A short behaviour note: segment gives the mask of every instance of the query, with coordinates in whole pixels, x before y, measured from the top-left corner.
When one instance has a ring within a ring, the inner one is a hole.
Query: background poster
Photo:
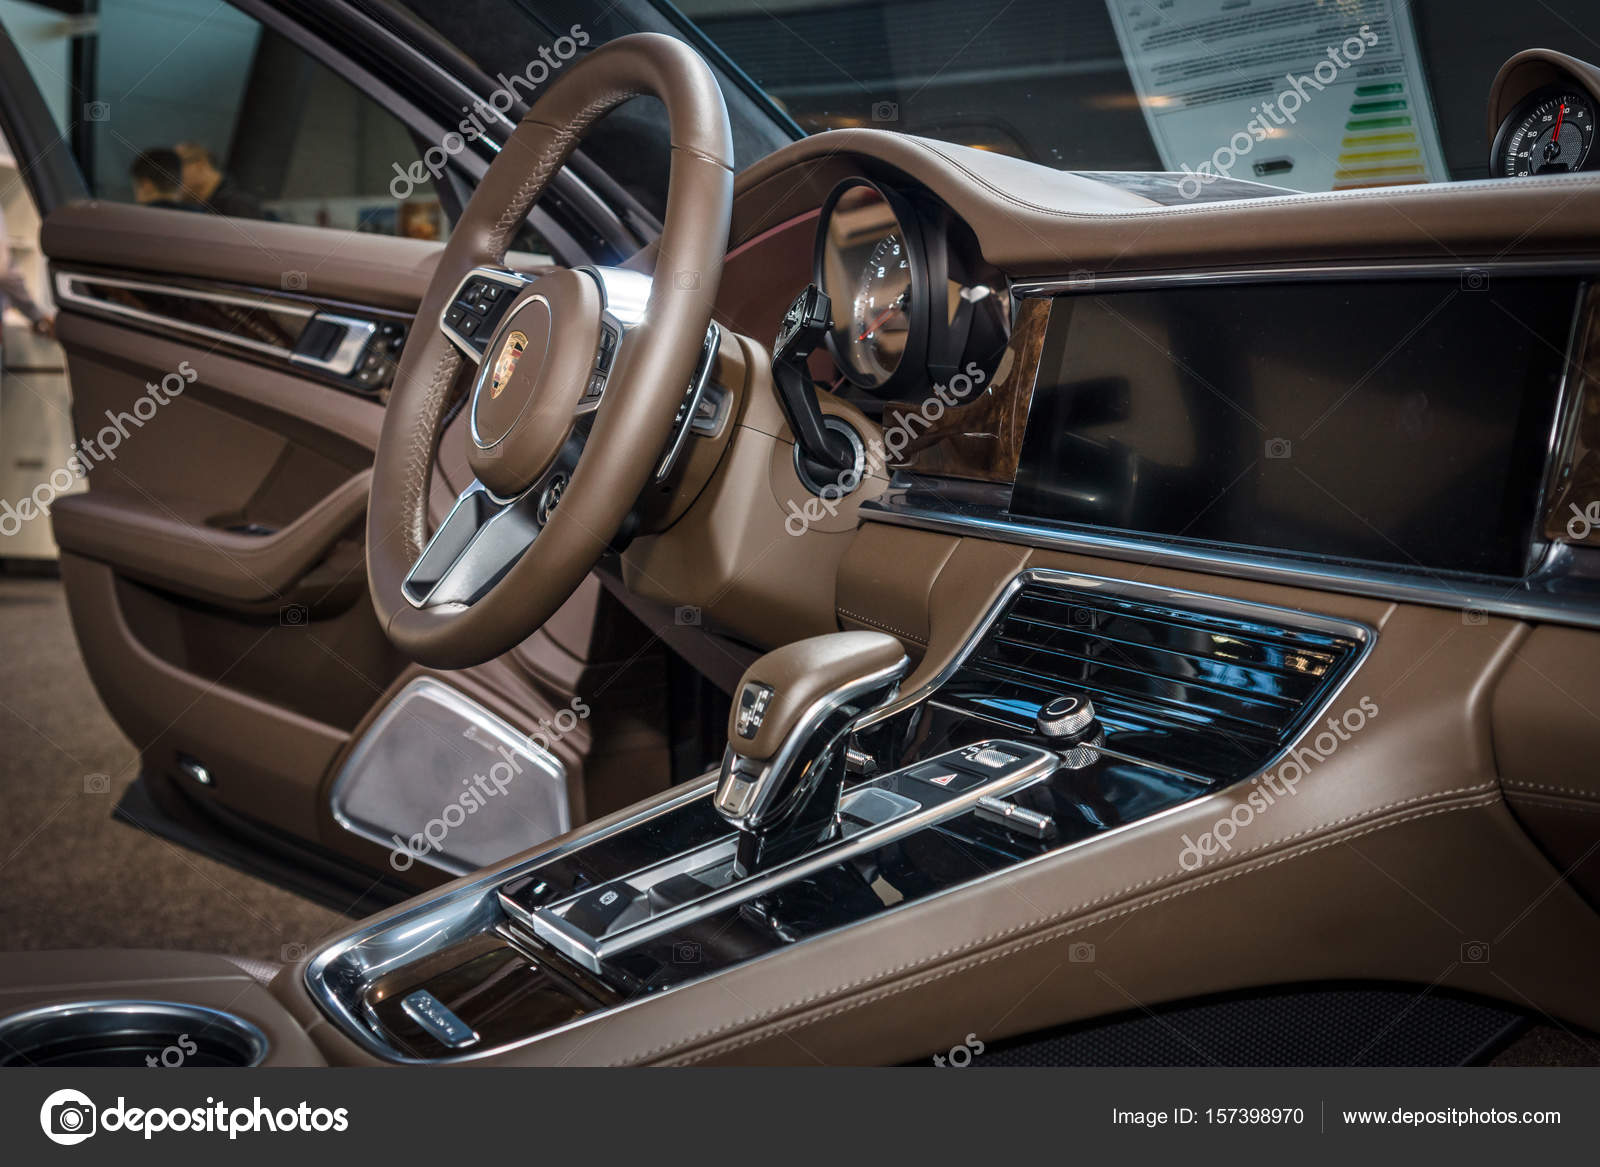
[[[1107,0],[1122,52],[1164,167],[1187,174],[1184,193],[1193,198],[1209,176],[1219,175],[1311,192],[1445,180],[1447,174],[1409,10],[1403,0]]]

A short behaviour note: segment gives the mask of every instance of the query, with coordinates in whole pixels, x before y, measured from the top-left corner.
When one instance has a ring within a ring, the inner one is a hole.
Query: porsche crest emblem
[[[498,398],[509,380],[528,345],[528,338],[522,331],[514,331],[509,334],[498,356],[492,371],[490,390],[491,398]]]

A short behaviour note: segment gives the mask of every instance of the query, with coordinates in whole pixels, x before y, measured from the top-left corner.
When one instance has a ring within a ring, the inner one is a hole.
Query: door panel
[[[56,265],[120,269],[133,278],[138,272],[176,274],[274,292],[305,292],[329,301],[414,311],[433,272],[442,244],[422,240],[272,221],[239,221],[218,216],[100,201],[77,201],[52,209],[43,224],[42,247]]]
[[[146,781],[310,841],[320,838],[319,787],[353,731],[404,667],[377,623],[366,592],[362,536],[372,456],[382,419],[382,395],[233,341],[191,337],[155,313],[119,314],[114,305],[64,300],[58,327],[74,395],[73,420],[90,489],[54,503],[53,518],[70,610],[91,675],[118,723],[141,749]],[[252,246],[228,252],[241,266],[223,283],[214,241],[234,232],[222,219],[102,204],[64,207],[47,219],[45,243],[58,277],[84,255],[97,252],[96,272],[145,287],[157,286],[191,297],[214,295],[274,304],[410,325],[403,272],[427,273],[438,245],[282,224],[251,224],[273,234],[271,258]],[[292,296],[262,287],[267,275],[285,269],[306,273]],[[176,763],[197,760],[214,779],[208,787],[195,783]],[[360,257],[367,267],[318,264],[332,251]],[[256,320],[241,315],[233,321],[241,340],[261,336]],[[366,308],[368,279],[381,306]],[[160,256],[145,245],[165,232]]]
[[[341,827],[328,800],[341,764],[389,696],[418,674],[388,644],[367,596],[363,539],[368,485],[386,394],[234,340],[261,337],[261,319],[282,320],[281,308],[398,323],[409,332],[416,303],[441,245],[285,224],[250,224],[271,234],[272,248],[232,247],[227,271],[212,244],[230,243],[231,227],[219,219],[135,207],[73,204],[49,216],[44,239],[57,275],[89,273],[80,287],[128,287],[133,296],[109,305],[89,296],[62,301],[58,327],[74,392],[73,422],[80,439],[91,440],[120,416],[127,436],[107,437],[115,457],[84,451],[90,490],[54,504],[63,581],[86,664],[109,710],[141,751],[146,788],[167,813],[227,812],[218,824],[266,826],[370,872],[388,868],[385,850]],[[578,700],[593,713],[553,747],[567,771],[571,817],[577,823],[665,787],[672,771],[667,721],[668,653],[593,580],[551,622],[506,658],[444,679],[526,733]],[[206,296],[255,302],[262,313],[206,321],[223,339],[185,332],[197,319],[183,304]],[[430,509],[437,522],[454,500],[446,475],[434,473]],[[436,882],[441,875],[418,863],[401,878],[414,887]],[[304,274],[290,293],[273,286],[281,269]],[[540,257],[514,252],[511,265],[537,271]],[[196,783],[190,761],[203,765],[212,783]]]

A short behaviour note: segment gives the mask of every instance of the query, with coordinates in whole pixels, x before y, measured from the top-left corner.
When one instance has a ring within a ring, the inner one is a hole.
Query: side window
[[[64,20],[60,12],[25,0],[3,0],[0,13],[96,197],[244,218],[267,219],[430,239],[443,238],[450,228],[431,181],[407,182],[396,190],[395,175],[412,169],[421,154],[411,134],[394,116],[279,34],[218,0],[100,0],[89,15]]]

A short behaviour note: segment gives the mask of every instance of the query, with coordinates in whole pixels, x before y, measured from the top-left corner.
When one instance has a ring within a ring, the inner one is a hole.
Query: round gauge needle
[[[904,293],[874,319],[856,339],[857,342],[863,341],[873,334],[879,326],[889,319],[895,312],[901,310],[905,297]]]
[[[1564,119],[1566,107],[1563,101],[1558,108],[1558,114],[1551,138],[1544,148],[1543,152],[1547,161],[1553,161],[1560,154],[1560,134]]]

